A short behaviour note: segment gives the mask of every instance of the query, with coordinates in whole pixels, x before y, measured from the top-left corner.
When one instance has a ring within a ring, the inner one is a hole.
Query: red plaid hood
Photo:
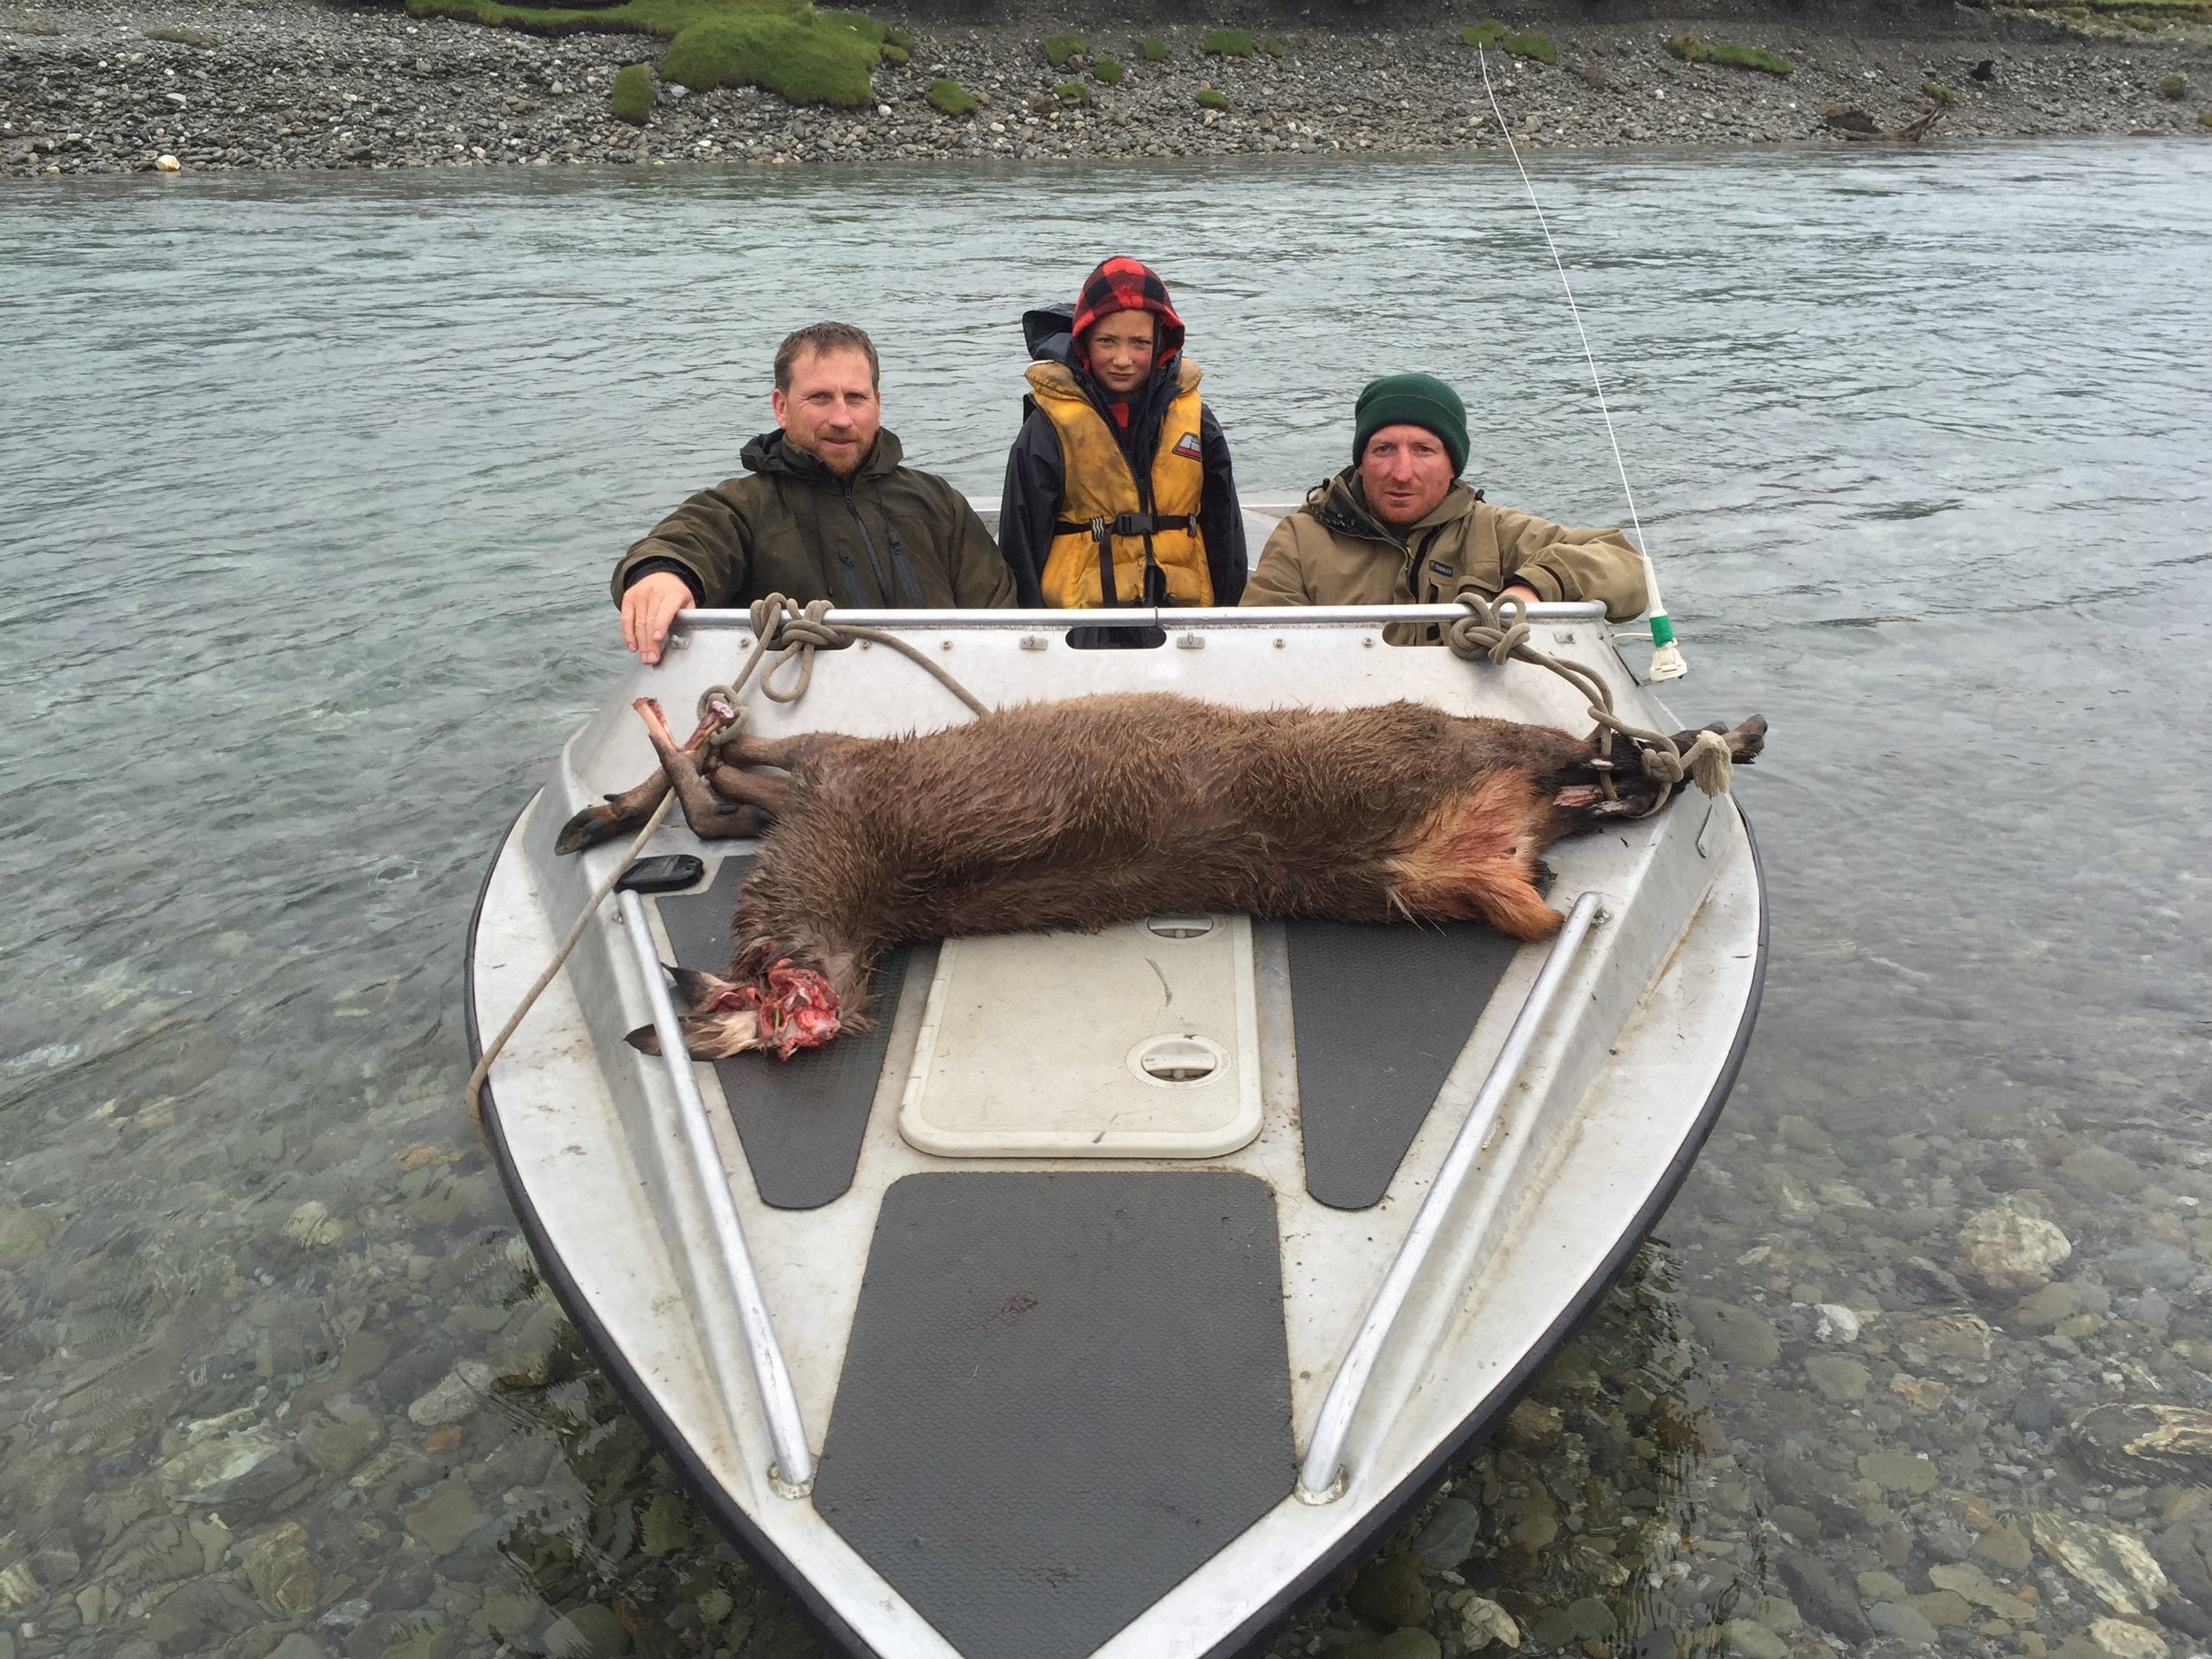
[[[1138,310],[1151,312],[1160,319],[1158,362],[1164,363],[1179,354],[1185,341],[1186,326],[1173,307],[1164,283],[1148,265],[1127,257],[1114,257],[1099,265],[1084,282],[1071,326],[1079,360],[1085,356],[1079,342],[1084,333],[1102,318],[1119,311]]]

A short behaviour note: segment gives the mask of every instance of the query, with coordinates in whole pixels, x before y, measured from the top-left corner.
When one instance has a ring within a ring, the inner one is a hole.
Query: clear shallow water
[[[885,347],[887,417],[917,461],[989,494],[1018,417],[1019,310],[1072,292],[1114,211],[1171,281],[1248,490],[1296,489],[1339,465],[1350,396],[1372,371],[1431,366],[1468,392],[1490,495],[1570,521],[1617,522],[1621,505],[1554,282],[1510,173],[1482,163],[185,182],[0,194],[0,546],[14,580],[0,610],[0,1659],[81,1654],[339,1654],[812,1652],[790,1611],[705,1532],[539,1291],[459,1110],[461,932],[492,841],[617,664],[604,573],[618,550],[765,424],[765,364],[787,328],[827,313],[868,326]],[[1685,716],[1768,714],[1775,737],[1744,789],[1766,853],[1776,931],[1765,1015],[1735,1101],[1643,1268],[1538,1392],[1544,1402],[1456,1483],[1482,1521],[1457,1582],[1430,1573],[1427,1629],[1464,1651],[1467,1588],[1500,1601],[1548,1645],[1738,1617],[1740,1651],[1839,1638],[2005,1654],[2060,1644],[2111,1609],[2033,1533],[2036,1515],[2139,1537],[2180,1563],[2203,1471],[2093,1465],[2057,1426],[2099,1402],[2212,1400],[2208,1058],[2212,876],[2204,839],[2212,525],[2199,285],[2212,240],[2212,164],[2194,147],[2089,145],[1544,160],[1538,176],[1581,293],[1694,675],[1673,697]],[[2041,1307],[1951,1276],[1969,1217],[2005,1204],[2058,1226],[2072,1247]],[[1281,1650],[1356,1651],[1383,1631],[1332,1600]],[[1353,1604],[1410,1616],[1386,1567]],[[2012,1599],[1980,1605],[1948,1588],[1965,1565]],[[1822,1302],[1858,1310],[1858,1340],[1821,1335]]]

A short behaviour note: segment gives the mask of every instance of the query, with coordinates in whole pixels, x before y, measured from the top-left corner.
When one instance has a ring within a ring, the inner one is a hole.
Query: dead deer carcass
[[[964,935],[1033,930],[1091,930],[1166,911],[1360,921],[1478,919],[1524,941],[1549,935],[1561,921],[1539,892],[1543,848],[1591,825],[1650,810],[1663,786],[1644,774],[1624,741],[1608,764],[1594,741],[1547,726],[1454,714],[1413,701],[1340,710],[1240,709],[1166,694],[1131,694],[1010,707],[930,734],[870,740],[830,733],[710,742],[715,720],[679,745],[650,699],[637,704],[695,829],[706,835],[752,833],[773,819],[735,910],[735,956],[726,976],[679,971],[688,1049],[703,1059],[765,1048],[785,1057],[861,1024],[872,964],[888,948]],[[650,783],[572,819],[563,844],[586,844],[640,819],[658,797]],[[1724,735],[1732,759],[1747,763],[1761,751],[1766,723],[1755,717]]]

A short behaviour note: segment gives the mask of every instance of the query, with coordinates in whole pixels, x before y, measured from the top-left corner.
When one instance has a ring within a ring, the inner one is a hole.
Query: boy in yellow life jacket
[[[1079,608],[1151,605],[1235,605],[1248,576],[1246,541],[1225,437],[1197,394],[1200,369],[1182,354],[1186,329],[1157,274],[1134,259],[1114,257],[1089,274],[1077,304],[1031,310],[1023,319],[1031,356],[1024,423],[1010,453],[997,537],[1023,605]]]

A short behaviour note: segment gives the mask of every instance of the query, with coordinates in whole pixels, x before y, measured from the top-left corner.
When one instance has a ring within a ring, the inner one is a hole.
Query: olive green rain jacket
[[[844,608],[987,608],[1015,604],[1013,577],[992,538],[964,497],[942,479],[902,465],[902,448],[895,434],[883,430],[852,479],[840,480],[821,460],[774,431],[754,440],[741,453],[748,474],[694,495],[625,555],[613,572],[612,587],[616,604],[640,566],[678,571],[689,578],[701,604],[711,608],[740,607],[776,592],[802,603],[824,597]]]
[[[1267,541],[1240,602],[1244,606],[1448,603],[1468,590],[1494,600],[1509,584],[1524,584],[1544,601],[1601,600],[1614,620],[1632,619],[1643,611],[1647,594],[1640,556],[1620,530],[1564,526],[1483,501],[1480,492],[1455,481],[1437,507],[1401,538],[1368,511],[1354,469],[1348,469],[1310,492],[1302,508],[1283,518]]]

